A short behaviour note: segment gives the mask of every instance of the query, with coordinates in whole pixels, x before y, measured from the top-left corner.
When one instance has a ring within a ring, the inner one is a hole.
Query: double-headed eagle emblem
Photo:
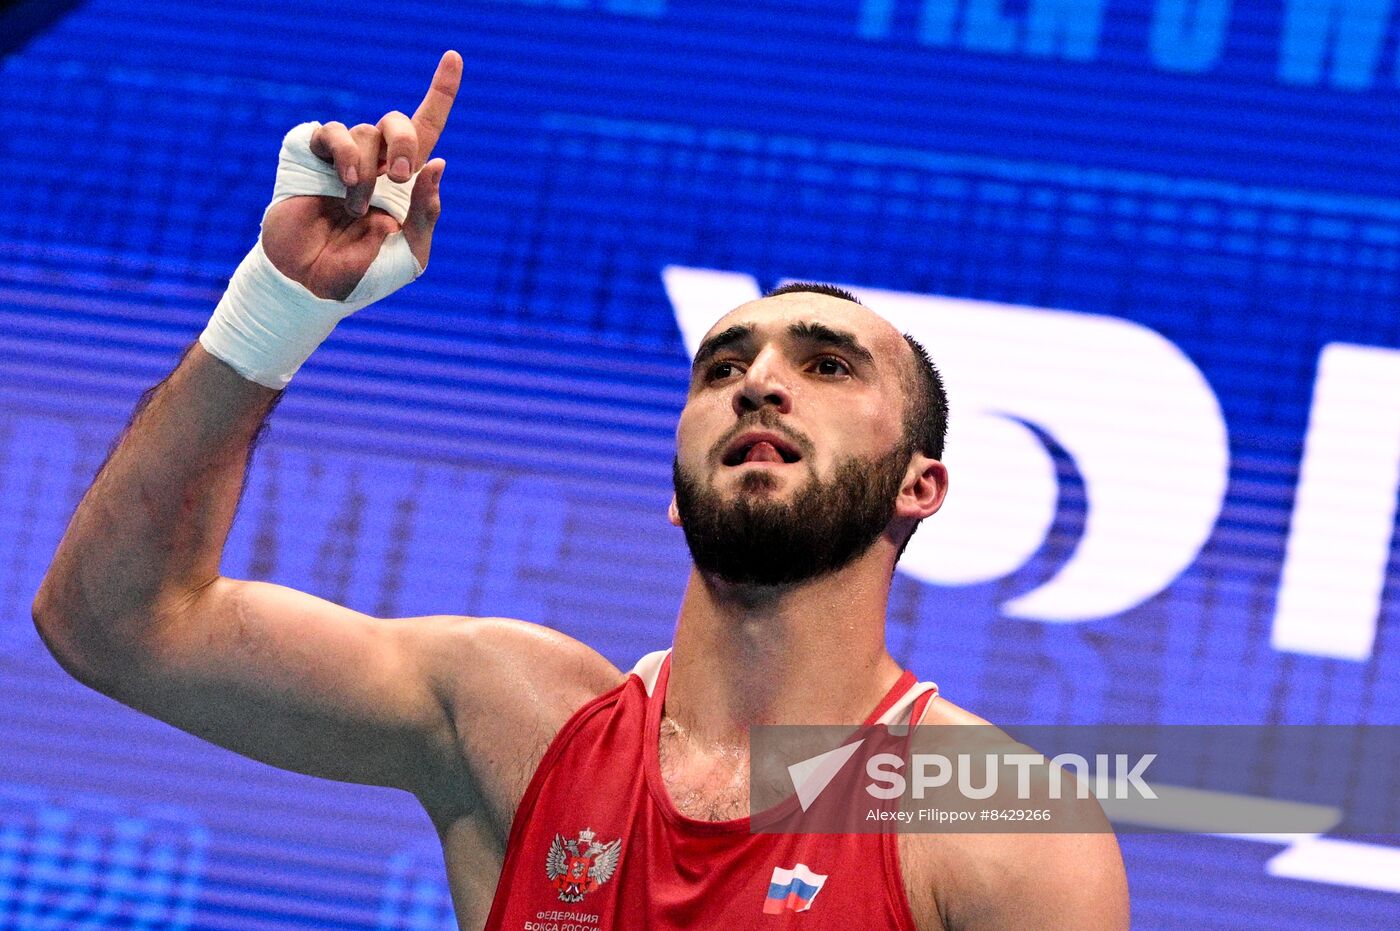
[[[590,828],[580,831],[577,840],[566,840],[557,833],[547,855],[546,872],[558,892],[560,900],[570,903],[580,902],[586,894],[593,891],[611,878],[616,869],[620,855],[621,839],[616,839],[606,844],[597,843],[594,839],[596,835]]]

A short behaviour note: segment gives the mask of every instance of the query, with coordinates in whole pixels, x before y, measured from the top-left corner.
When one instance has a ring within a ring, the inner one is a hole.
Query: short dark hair
[[[771,289],[764,294],[764,298],[793,293],[816,293],[852,302],[863,306],[857,297],[849,291],[833,285],[820,283],[806,282],[791,282]]]
[[[903,337],[913,353],[914,363],[912,377],[907,371],[904,380],[907,400],[905,418],[906,442],[911,452],[917,450],[934,459],[942,459],[947,427],[948,402],[942,378],[924,346],[907,333]],[[774,288],[765,293],[764,298],[793,293],[815,293],[848,301],[863,306],[862,302],[850,291],[830,284],[807,282],[791,282]]]
[[[942,378],[925,347],[906,332],[903,336],[913,353],[916,384],[908,386],[912,406],[907,424],[912,444],[926,455],[934,459],[942,460],[946,435],[948,412],[948,401]]]

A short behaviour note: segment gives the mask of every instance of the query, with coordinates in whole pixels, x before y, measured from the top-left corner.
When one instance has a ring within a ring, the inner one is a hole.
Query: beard
[[[798,583],[841,569],[868,550],[893,519],[896,499],[912,451],[901,442],[893,452],[870,461],[852,457],[838,462],[833,477],[824,481],[814,475],[784,503],[753,493],[776,486],[777,480],[765,470],[753,470],[744,475],[734,501],[725,502],[712,486],[704,485],[673,461],[673,480],[682,527],[695,566],[733,584],[773,586]]]

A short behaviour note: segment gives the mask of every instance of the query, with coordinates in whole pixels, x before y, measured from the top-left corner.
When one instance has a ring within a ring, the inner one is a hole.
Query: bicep
[[[134,708],[240,754],[280,768],[336,780],[401,788],[450,807],[452,798],[484,790],[495,798],[509,798],[543,737],[546,741],[577,706],[614,683],[622,675],[596,652],[556,631],[519,621],[443,615],[400,619],[379,619],[285,586],[220,578],[168,613],[135,666],[104,691]]]
[[[107,690],[116,699],[194,735],[273,766],[330,779],[413,789],[451,766],[453,739],[450,717],[424,668],[423,647],[435,640],[446,641],[462,619],[440,617],[388,620],[371,617],[306,593],[275,584],[219,578],[164,619],[140,660]]]

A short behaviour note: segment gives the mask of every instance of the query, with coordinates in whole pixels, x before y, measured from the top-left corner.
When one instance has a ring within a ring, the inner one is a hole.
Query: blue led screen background
[[[432,825],[405,795],[285,774],[214,748],[87,690],[63,674],[33,633],[29,603],[71,511],[143,391],[166,374],[199,332],[258,227],[283,132],[305,119],[364,121],[415,105],[443,48],[463,52],[465,84],[438,152],[448,161],[431,269],[410,288],[344,322],[292,383],[255,458],[223,572],[287,584],[379,616],[506,615],[546,623],[590,643],[623,668],[669,641],[689,561],[679,532],[666,523],[674,424],[685,395],[688,359],[665,269],[844,282],[858,290],[953,298],[1118,322],[1155,333],[1199,371],[1225,432],[1226,473],[1205,538],[1159,588],[1109,616],[1060,622],[1009,615],[1006,604],[1051,580],[1095,529],[1095,475],[1049,424],[1036,424],[1057,492],[1044,541],[1006,573],[954,585],[898,574],[888,619],[891,651],[955,701],[997,722],[1400,724],[1394,524],[1397,462],[1400,247],[1400,14],[1380,0],[1023,0],[874,0],[732,3],[667,0],[403,3],[384,10],[361,4],[94,2],[77,5],[3,60],[1,148],[10,177],[0,221],[0,748],[0,928],[450,928],[453,919]],[[1138,928],[1394,927],[1400,924],[1399,854],[1392,837],[1334,846],[1149,834],[1122,839]],[[1334,520],[1323,543],[1374,557],[1377,591],[1342,584],[1352,656],[1332,652],[1314,590],[1301,634],[1279,621],[1307,449],[1318,456],[1317,489],[1354,487],[1339,463],[1365,463],[1369,482],[1355,480],[1357,522],[1385,517],[1385,539],[1362,547]],[[1173,457],[1171,407],[1150,408],[1125,423],[1124,455]],[[956,495],[960,397],[954,396],[948,453]]]

